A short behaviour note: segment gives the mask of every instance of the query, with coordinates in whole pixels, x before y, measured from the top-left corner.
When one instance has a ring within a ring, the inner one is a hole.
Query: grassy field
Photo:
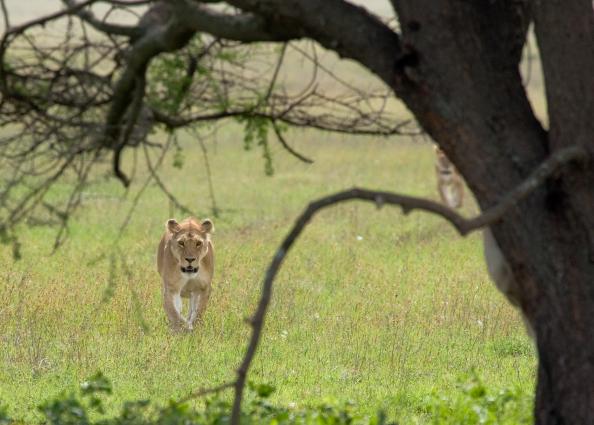
[[[170,204],[157,186],[150,184],[123,233],[119,229],[147,172],[139,167],[136,182],[127,194],[115,180],[99,178],[85,189],[83,205],[72,221],[68,242],[50,257],[55,227],[32,227],[21,231],[23,260],[14,262],[9,247],[1,246],[0,321],[0,400],[9,406],[11,416],[31,420],[40,417],[35,406],[101,369],[114,383],[116,400],[147,398],[164,401],[183,396],[194,389],[230,380],[245,348],[249,329],[242,320],[253,311],[264,271],[277,245],[310,199],[355,185],[436,198],[431,145],[406,139],[353,138],[309,132],[291,132],[290,142],[316,161],[310,167],[291,158],[277,145],[273,145],[275,176],[265,177],[260,151],[243,152],[239,129],[228,125],[208,146],[220,216],[215,218],[216,273],[213,293],[203,326],[190,336],[170,334],[161,305],[160,280],[155,267],[155,249],[170,213]],[[424,423],[423,400],[434,391],[445,395],[456,390],[458,380],[474,370],[491,388],[516,387],[529,394],[533,391],[535,354],[516,313],[493,288],[486,275],[479,235],[460,238],[443,220],[418,212],[405,217],[398,210],[352,202],[319,214],[290,254],[278,278],[264,337],[251,373],[251,380],[270,383],[278,388],[271,401],[301,405],[327,400],[352,400],[371,413],[381,407],[404,423]],[[202,217],[211,215],[203,159],[195,142],[186,136],[182,141],[183,169],[172,167],[173,155],[167,157],[161,170],[164,181],[176,196]],[[65,197],[70,186],[66,181],[52,193],[55,198]],[[463,213],[476,214],[476,207],[468,201]]]

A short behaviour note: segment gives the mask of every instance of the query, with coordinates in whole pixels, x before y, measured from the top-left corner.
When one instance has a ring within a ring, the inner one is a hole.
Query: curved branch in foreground
[[[231,419],[231,425],[239,425],[242,397],[248,371],[258,346],[267,310],[272,294],[273,282],[288,252],[314,215],[321,210],[330,206],[350,200],[362,200],[374,202],[379,208],[387,204],[401,207],[405,214],[413,210],[421,210],[441,216],[453,225],[462,236],[480,228],[491,225],[503,218],[504,214],[538,187],[564,165],[574,161],[587,161],[589,156],[585,148],[578,146],[573,146],[555,152],[535,170],[519,185],[503,197],[500,202],[472,219],[465,218],[449,208],[430,200],[387,192],[377,191],[355,188],[324,197],[312,202],[298,218],[292,229],[276,252],[267,270],[263,284],[259,303],[255,313],[248,321],[252,329],[251,337],[242,362],[237,371],[237,378],[235,382],[235,394]]]

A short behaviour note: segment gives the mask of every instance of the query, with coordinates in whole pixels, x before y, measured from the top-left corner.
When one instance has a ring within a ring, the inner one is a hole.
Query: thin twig
[[[315,161],[307,157],[306,157],[293,149],[286,141],[276,122],[271,120],[273,130],[278,140],[283,147],[292,155],[297,158],[301,161],[310,164],[311,164]]]
[[[128,26],[116,24],[111,24],[103,20],[97,19],[91,11],[86,9],[78,9],[75,13],[82,20],[90,25],[98,31],[112,35],[121,35],[129,37],[138,37],[141,33],[142,30],[136,26]],[[78,6],[74,0],[61,0],[68,8],[72,9]]]
[[[150,173],[155,181],[161,190],[174,205],[178,209],[184,213],[191,216],[195,215],[189,208],[179,202],[177,198],[170,192],[159,177],[150,160],[146,146],[143,146],[146,162]]]
[[[112,165],[114,174],[126,188],[130,185],[131,180],[121,169],[121,154],[128,143],[130,138],[137,123],[140,112],[142,107],[145,94],[146,79],[143,73],[136,77],[134,97],[130,106],[129,105],[129,110],[126,128],[121,136],[121,139],[115,148],[113,156]]]
[[[0,4],[1,6],[4,19],[5,27],[5,31],[7,31],[11,28],[10,21],[8,10],[5,3],[5,0],[0,0]]]
[[[89,174],[93,167],[100,157],[100,151],[96,151],[92,159],[86,164],[83,163],[83,168],[77,178],[77,182],[74,188],[71,192],[69,199],[63,212],[60,212],[61,224],[55,238],[52,250],[51,255],[55,254],[64,241],[69,229],[69,224],[70,218],[74,210],[77,208],[81,201],[82,191],[88,180]],[[47,202],[44,206],[49,210]]]
[[[19,34],[30,28],[34,26],[42,26],[49,22],[60,18],[66,15],[72,14],[77,12],[89,6],[98,1],[99,0],[88,0],[83,2],[62,10],[22,24],[9,29],[7,28],[3,38],[3,41],[7,39],[11,35],[15,34]]]
[[[215,387],[207,388],[202,388],[197,390],[178,400],[178,403],[184,403],[190,400],[194,399],[208,395],[218,393],[234,386],[236,382],[232,381],[233,382],[228,382]]]
[[[151,164],[151,172],[144,183],[138,191],[126,216],[119,228],[117,237],[114,241],[113,246],[117,246],[118,242],[124,234],[126,229],[140,200],[140,199],[152,180],[157,171],[160,167],[166,154],[171,146],[173,136],[171,134],[162,150],[154,165]],[[146,153],[146,146],[144,146],[145,152],[148,158],[148,153]]]
[[[208,154],[204,141],[196,132],[194,132],[198,140],[203,156],[207,178],[209,190],[211,201],[211,207],[212,213],[215,218],[219,218],[219,210],[216,203],[214,187],[212,180],[212,176]]]
[[[282,47],[278,58],[277,63],[270,82],[267,92],[263,100],[263,103],[266,103],[269,99],[271,95],[277,80],[282,63],[283,63],[288,43],[284,43]]]
[[[574,146],[557,151],[546,160],[526,179],[518,186],[503,197],[500,202],[474,218],[467,219],[450,209],[436,202],[421,198],[406,196],[392,193],[355,188],[327,196],[312,202],[298,218],[290,232],[277,250],[267,270],[262,287],[260,299],[256,311],[249,320],[252,332],[244,357],[237,371],[237,378],[235,384],[235,394],[230,425],[239,425],[242,397],[248,371],[258,346],[267,310],[272,294],[273,282],[287,254],[314,215],[321,210],[339,203],[352,200],[363,200],[373,202],[379,208],[386,204],[401,207],[405,214],[413,210],[421,210],[438,215],[450,222],[462,236],[480,228],[491,225],[503,218],[504,214],[539,186],[562,166],[572,161],[587,160],[589,154],[582,146]]]

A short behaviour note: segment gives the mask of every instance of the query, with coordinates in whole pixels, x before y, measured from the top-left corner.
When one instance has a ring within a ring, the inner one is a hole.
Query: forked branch
[[[413,210],[421,210],[441,216],[453,225],[462,236],[481,228],[496,223],[514,206],[538,187],[564,165],[574,161],[587,161],[588,153],[583,147],[573,146],[556,152],[545,161],[524,181],[501,199],[498,203],[472,219],[465,218],[449,208],[430,200],[387,192],[377,191],[355,188],[327,196],[312,202],[298,218],[292,229],[276,252],[267,270],[264,281],[258,306],[254,314],[249,320],[252,332],[243,360],[237,371],[237,378],[235,382],[235,395],[230,425],[239,425],[242,396],[248,371],[258,346],[267,310],[272,294],[273,282],[287,254],[314,215],[321,210],[339,203],[352,200],[361,200],[373,202],[379,208],[386,204],[401,207],[405,214]]]

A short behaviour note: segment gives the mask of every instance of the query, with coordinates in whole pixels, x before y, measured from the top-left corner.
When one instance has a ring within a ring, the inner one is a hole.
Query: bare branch
[[[5,33],[3,37],[3,45],[9,36],[19,34],[32,27],[37,26],[41,26],[46,24],[51,21],[56,20],[66,15],[74,14],[83,9],[100,0],[88,0],[74,6],[33,20],[11,28],[7,28]]]
[[[115,176],[121,181],[124,187],[128,187],[130,183],[130,179],[126,175],[121,169],[121,155],[129,140],[137,123],[143,105],[143,101],[145,93],[145,85],[146,83],[144,74],[137,76],[134,86],[135,88],[134,98],[130,107],[127,119],[126,127],[121,139],[117,144],[114,151],[112,165]]]
[[[118,6],[125,7],[130,6],[137,6],[148,5],[154,3],[155,0],[98,0],[115,6]]]
[[[72,213],[78,206],[80,204],[82,191],[88,180],[89,174],[99,157],[100,157],[98,150],[87,164],[83,164],[82,170],[78,173],[77,182],[75,186],[72,190],[63,212],[53,211],[61,220],[61,224],[58,232],[55,238],[52,250],[52,254],[56,253],[58,249],[62,244],[68,231],[69,221]],[[51,211],[52,206],[44,202],[44,206]]]
[[[97,19],[91,11],[79,8],[75,0],[62,0],[63,3],[67,5],[70,10],[75,10],[76,15],[80,17],[84,21],[100,32],[116,35],[126,36],[131,38],[141,36],[142,31],[139,27],[133,26],[128,26],[116,24],[111,24]]]
[[[10,28],[10,19],[9,15],[5,2],[5,0],[0,0],[0,4],[4,19],[5,29],[5,31],[8,31]]]
[[[264,323],[265,317],[272,294],[273,282],[283,262],[291,248],[312,218],[321,210],[339,203],[354,200],[372,201],[379,209],[385,205],[399,206],[405,214],[415,210],[426,211],[440,216],[452,224],[462,236],[480,228],[491,225],[502,219],[504,215],[521,200],[527,196],[564,165],[574,161],[585,161],[589,158],[587,150],[580,146],[573,146],[556,152],[539,166],[523,183],[503,197],[499,203],[472,219],[466,219],[453,210],[439,203],[421,198],[402,195],[394,193],[355,188],[327,196],[312,202],[297,219],[293,227],[276,252],[266,272],[257,309],[249,321],[253,331],[242,362],[237,370],[237,379],[235,383],[235,393],[231,421],[231,425],[239,425],[242,396],[248,371],[258,346]]]
[[[207,395],[219,393],[227,389],[232,388],[235,384],[235,382],[229,382],[210,388],[202,388],[197,390],[178,400],[178,403],[184,403],[190,400],[206,396]]]
[[[177,15],[184,18],[183,23],[187,27],[197,31],[209,33],[216,37],[245,42],[270,41],[286,41],[300,37],[297,33],[290,31],[290,27],[284,26],[276,26],[266,21],[260,16],[250,13],[243,13],[231,15],[219,12],[203,4],[192,2],[185,0],[171,0],[177,10]]]
[[[159,169],[171,144],[174,136],[170,134],[165,145],[162,149],[154,165],[151,164],[151,172],[141,187],[138,191],[126,216],[119,228],[116,239],[114,240],[113,247],[116,247],[119,241],[124,234],[125,230],[132,218],[140,199]],[[148,158],[148,152],[145,152]]]
[[[388,83],[394,80],[394,61],[402,52],[398,35],[377,17],[371,14],[364,8],[343,0],[269,0],[264,2],[259,0],[228,0],[229,3],[244,10],[252,12],[267,18],[269,23],[274,29],[286,27],[296,28],[296,32],[302,37],[311,37],[328,49],[335,50],[338,54],[355,60],[368,66],[370,70]]]
[[[482,214],[473,219],[463,221],[461,226],[456,226],[458,231],[463,235],[482,227],[490,225],[500,220],[506,212],[542,184],[548,178],[556,172],[563,166],[571,162],[585,162],[589,160],[589,155],[587,150],[581,146],[571,146],[556,151],[534,171],[519,185],[505,196],[495,205],[487,210]]]
[[[281,68],[284,60],[287,47],[287,43],[284,43],[280,52],[278,60],[267,91],[265,96],[263,102],[267,102],[270,97],[272,93],[278,77]]]
[[[247,40],[259,38],[281,40],[300,36],[297,32],[287,34],[287,28],[302,30],[284,21],[255,16],[251,11],[235,14],[189,0],[132,1],[109,0],[62,0],[64,9],[10,29],[4,36],[0,48],[0,123],[7,131],[0,139],[0,162],[14,173],[0,193],[0,209],[16,219],[43,221],[48,212],[39,207],[50,187],[73,170],[75,177],[96,151],[101,163],[111,156],[111,173],[127,186],[135,176],[125,174],[120,162],[124,149],[148,146],[147,136],[155,125],[162,124],[171,129],[182,127],[201,129],[199,123],[234,118],[247,121],[260,118],[270,123],[280,144],[292,155],[306,162],[312,161],[293,149],[279,130],[280,124],[353,134],[379,135],[410,134],[408,124],[387,101],[394,95],[383,87],[366,92],[348,84],[321,64],[312,42],[312,51],[300,49],[280,49],[208,37],[195,33],[202,21],[206,25],[231,23],[228,31]],[[151,4],[136,26],[121,30],[110,28],[112,8],[102,14],[93,6],[100,3],[126,8]],[[282,67],[289,52],[305,60],[308,75],[296,84],[281,82]],[[42,38],[44,24],[66,21],[65,32]],[[18,183],[32,180],[39,181],[27,192],[12,190]],[[169,198],[173,196],[156,174],[155,181]],[[56,177],[52,172],[63,165],[65,171]],[[318,69],[325,71],[324,81],[318,81]],[[74,197],[68,211],[79,205]],[[63,211],[63,205],[53,205],[57,211]],[[327,75],[333,86],[326,87]],[[218,209],[213,198],[213,209]]]
[[[303,162],[310,164],[312,164],[314,161],[308,158],[294,150],[286,141],[276,122],[273,119],[272,123],[272,127],[276,135],[278,140],[281,144],[289,153]]]
[[[216,203],[215,194],[209,158],[207,149],[203,139],[198,133],[197,131],[194,131],[194,134],[198,141],[202,152],[208,184],[211,201],[211,210],[212,214],[216,219],[219,215],[219,210]]]
[[[147,165],[149,169],[150,174],[157,184],[161,190],[167,197],[175,206],[177,208],[185,214],[193,216],[195,214],[187,207],[180,203],[176,197],[167,189],[162,181],[158,175],[150,160],[146,146],[144,146],[144,152]]]

